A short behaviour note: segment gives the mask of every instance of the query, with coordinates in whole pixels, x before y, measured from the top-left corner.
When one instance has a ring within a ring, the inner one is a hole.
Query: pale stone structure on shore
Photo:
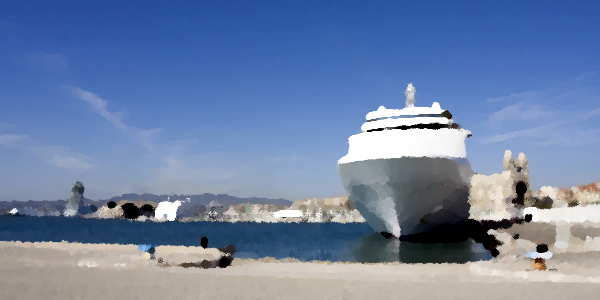
[[[118,219],[123,217],[123,209],[119,206],[117,206],[111,209],[106,206],[101,206],[95,214],[91,216],[92,218],[107,219],[111,219],[113,218]]]
[[[245,204],[241,204],[230,206],[228,210],[223,213],[220,220],[232,222],[242,222],[275,223],[279,220],[272,214],[282,208],[272,204],[253,204],[247,203]]]
[[[160,221],[174,221],[177,217],[177,213],[178,209],[181,205],[183,202],[178,200],[173,202],[168,201],[164,201],[159,203],[158,206],[155,211],[155,218]]]
[[[297,201],[292,204],[291,209],[299,210],[303,212],[303,218],[306,222],[313,223],[327,222],[348,223],[362,223],[366,221],[364,219],[360,214],[352,202],[346,197],[334,197],[322,199],[317,199],[313,198]]]
[[[72,195],[69,199],[64,212],[64,216],[74,216],[79,215],[79,211],[83,204],[83,199],[84,187],[81,182],[77,181],[73,187],[71,191]]]
[[[241,204],[230,207],[223,215],[220,221],[239,222],[265,222],[269,223],[284,222],[307,222],[311,223],[332,222],[343,223],[364,222],[364,218],[360,214],[349,201],[347,197],[332,197],[334,198],[314,199],[314,198],[296,201],[289,207],[283,207],[270,204]],[[281,212],[286,212],[293,211],[300,213],[301,217],[296,215],[291,218],[284,217]]]
[[[471,186],[469,198],[471,218],[477,220],[493,220],[497,221],[514,218],[521,215],[518,207],[530,204],[532,197],[529,185],[530,180],[527,159],[524,153],[520,153],[517,159],[513,159],[511,151],[506,150],[503,162],[504,171],[499,174],[488,175],[474,174],[471,180]]]

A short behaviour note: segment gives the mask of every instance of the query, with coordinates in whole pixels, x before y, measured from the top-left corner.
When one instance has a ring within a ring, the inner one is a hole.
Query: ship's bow
[[[364,160],[338,164],[337,168],[344,187],[355,205],[366,221],[376,232],[388,232],[396,236],[413,234],[431,231],[440,226],[448,224],[459,224],[468,218],[469,214],[468,194],[470,178],[473,174],[469,162],[464,158],[457,158],[403,157],[401,158]]]

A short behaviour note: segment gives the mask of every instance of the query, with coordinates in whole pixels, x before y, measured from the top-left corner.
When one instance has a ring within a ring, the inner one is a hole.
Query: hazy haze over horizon
[[[335,4],[312,1],[293,2],[243,1],[190,3],[156,2],[151,4],[23,1],[4,1],[0,9],[0,200],[42,200],[67,199],[76,179],[86,184],[85,198],[105,199],[126,193],[181,194],[226,194],[234,196],[297,199],[344,195],[335,163],[348,152],[348,137],[359,132],[367,114],[379,107],[404,108],[406,85],[412,82],[417,90],[415,106],[430,106],[435,101],[453,114],[455,121],[474,133],[467,141],[467,156],[475,172],[485,174],[500,173],[505,149],[528,156],[533,189],[546,185],[563,187],[600,181],[596,152],[599,145],[600,127],[594,120],[600,116],[600,47],[599,2],[543,3],[528,1],[492,3],[404,2],[370,2],[346,1]]]

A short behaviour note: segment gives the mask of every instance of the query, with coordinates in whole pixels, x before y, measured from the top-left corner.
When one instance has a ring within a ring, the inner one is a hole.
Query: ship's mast
[[[405,91],[406,101],[406,103],[405,108],[414,107],[415,100],[416,88],[411,84],[413,83],[409,83]]]

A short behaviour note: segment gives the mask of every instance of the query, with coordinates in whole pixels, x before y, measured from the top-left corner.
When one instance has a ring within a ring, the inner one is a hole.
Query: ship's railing
[[[367,122],[380,121],[378,120],[392,119],[409,118],[428,117],[438,117],[442,118],[445,117],[441,114],[419,114],[417,115],[404,115],[396,116],[384,117],[367,120]]]
[[[428,124],[423,124],[407,125],[392,127],[385,127],[373,129],[366,130],[367,133],[368,132],[388,130],[399,130],[420,129],[426,129],[437,130],[446,128],[449,129],[462,129],[462,128],[459,124],[455,123],[448,124],[438,123],[432,123]],[[360,133],[365,132],[365,131],[360,131],[362,132]]]

